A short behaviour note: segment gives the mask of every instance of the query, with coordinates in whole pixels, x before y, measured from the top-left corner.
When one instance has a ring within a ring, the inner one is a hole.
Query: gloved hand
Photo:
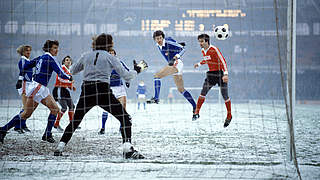
[[[16,89],[20,89],[22,86],[22,80],[18,80],[16,84]]]
[[[139,73],[147,69],[148,67],[147,63],[143,60],[140,61],[138,65],[135,60],[133,60],[134,68],[135,71],[136,69],[137,73]]]
[[[129,82],[125,82],[126,87],[129,88],[130,87],[130,83]]]
[[[70,78],[69,81],[73,81],[73,78],[70,74]]]

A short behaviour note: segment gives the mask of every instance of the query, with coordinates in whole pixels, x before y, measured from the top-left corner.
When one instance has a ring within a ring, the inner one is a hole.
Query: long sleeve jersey
[[[113,69],[110,76],[110,87],[119,86],[123,85],[123,83],[120,76],[117,72],[117,71]],[[129,71],[129,69],[124,62],[120,61],[120,62],[127,71]]]
[[[202,65],[207,64],[209,68],[209,71],[218,71],[222,70],[224,72],[224,76],[228,74],[227,64],[223,56],[218,48],[212,45],[211,44],[207,50],[206,48],[206,50],[202,48],[201,52],[202,50],[203,57],[199,64]]]
[[[185,50],[183,46],[178,43],[173,39],[170,37],[163,39],[163,43],[162,46],[158,45],[158,47],[161,53],[166,60],[168,62],[174,58],[177,54],[178,59],[179,58],[184,54]]]
[[[21,80],[31,82],[32,80],[33,72],[33,68],[31,67],[27,69],[24,70],[23,67],[26,65],[24,64],[29,64],[31,63],[29,59],[24,56],[21,56],[21,57],[18,64],[19,70],[19,80]]]
[[[73,83],[67,79],[64,79],[60,77],[57,74],[56,79],[56,81],[54,86],[57,87],[62,87],[69,88],[71,89],[73,85]],[[64,65],[61,66],[63,70],[66,74],[71,75],[71,74],[68,68]]]
[[[146,94],[146,86],[145,85],[141,85],[139,84],[136,92],[138,93],[136,94]]]
[[[31,64],[25,64],[23,69],[25,70],[31,67],[36,67],[36,70],[34,76],[34,81],[39,83],[44,86],[48,86],[47,85],[51,77],[53,71],[55,71],[59,77],[63,78],[64,79],[70,79],[71,77],[72,76],[65,74],[60,65],[54,57],[48,52],[45,53],[45,54],[37,58],[33,59],[30,63]]]
[[[98,81],[110,83],[110,76],[113,69],[126,81],[129,82],[129,81],[137,76],[137,72],[131,70],[127,71],[123,66],[119,60],[115,57],[111,55],[106,51],[102,50],[95,50],[95,51],[84,53],[80,58],[71,68],[71,73],[74,75],[84,70],[83,75],[83,80],[86,81]]]

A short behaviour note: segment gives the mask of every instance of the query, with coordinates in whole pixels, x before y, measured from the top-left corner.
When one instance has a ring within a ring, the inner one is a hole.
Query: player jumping
[[[184,88],[184,82],[182,77],[183,63],[180,57],[184,54],[185,50],[182,43],[180,44],[170,37],[166,38],[165,37],[164,33],[160,30],[154,32],[153,37],[154,41],[156,41],[158,47],[161,53],[168,63],[168,65],[164,67],[158,72],[154,75],[154,80],[155,96],[151,99],[146,102],[149,103],[159,103],[159,99],[161,83],[161,78],[165,77],[169,75],[173,75],[174,81],[176,85],[179,92],[189,101],[193,108],[193,112],[194,112],[196,108],[196,104],[193,98],[190,93],[186,90]]]
[[[231,103],[230,99],[228,95],[228,73],[227,64],[223,56],[218,48],[210,44],[210,39],[209,35],[205,34],[198,35],[198,41],[200,45],[203,56],[203,60],[198,63],[194,64],[195,69],[196,68],[204,64],[208,64],[209,70],[206,74],[206,78],[203,84],[203,87],[200,94],[199,98],[198,98],[196,110],[193,116],[192,120],[195,120],[199,118],[199,114],[201,107],[205,100],[205,97],[210,89],[217,84],[220,86],[221,93],[225,101],[227,112],[227,116],[225,120],[224,127],[227,127],[230,123],[232,118],[231,109]]]

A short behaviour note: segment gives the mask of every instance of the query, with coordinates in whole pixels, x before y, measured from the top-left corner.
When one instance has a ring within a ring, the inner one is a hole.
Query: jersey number
[[[36,66],[35,74],[39,74],[41,70],[41,66],[43,61],[44,60],[40,59]]]
[[[96,57],[94,61],[94,64],[95,66],[98,58],[99,52],[97,52],[96,55]]]

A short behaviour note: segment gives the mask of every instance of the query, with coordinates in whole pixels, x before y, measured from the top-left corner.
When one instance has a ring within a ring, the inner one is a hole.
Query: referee
[[[113,48],[113,39],[111,35],[104,33],[93,39],[92,45],[93,51],[83,54],[77,63],[74,64],[71,68],[71,73],[74,75],[84,70],[83,77],[83,83],[81,87],[81,95],[75,111],[74,118],[66,128],[62,137],[54,154],[56,156],[61,156],[64,148],[71,138],[74,131],[78,127],[86,113],[92,108],[97,105],[113,115],[117,119],[120,121],[121,127],[120,129],[123,142],[123,154],[125,158],[138,159],[142,159],[145,157],[134,149],[131,143],[131,117],[116,98],[110,89],[110,74],[114,68],[124,80],[128,82],[136,77],[136,75],[148,67],[145,62],[137,65],[134,60],[134,71],[125,69],[117,58],[108,53],[108,49]]]

